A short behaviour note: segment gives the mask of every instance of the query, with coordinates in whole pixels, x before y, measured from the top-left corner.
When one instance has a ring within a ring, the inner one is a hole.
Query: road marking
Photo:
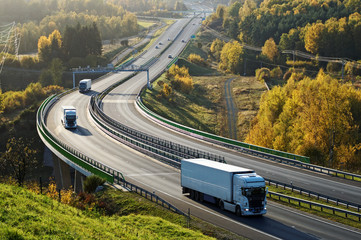
[[[129,174],[123,175],[129,177],[145,176],[156,176],[173,175],[180,174],[178,173],[145,173],[141,174]]]

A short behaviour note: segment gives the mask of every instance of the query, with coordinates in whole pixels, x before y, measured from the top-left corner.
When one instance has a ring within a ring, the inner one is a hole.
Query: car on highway
[[[157,46],[156,44],[155,49],[159,49],[158,44]]]
[[[183,43],[185,43],[185,40],[183,39],[180,41]]]
[[[171,56],[169,53],[168,58],[173,58],[172,55]]]

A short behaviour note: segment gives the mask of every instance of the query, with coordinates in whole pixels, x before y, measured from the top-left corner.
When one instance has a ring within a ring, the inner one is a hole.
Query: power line
[[[16,29],[15,22],[14,22],[1,26],[0,27],[0,75],[2,71],[4,66],[5,61],[11,48],[14,47],[14,51],[16,56],[18,56],[19,49],[20,45],[20,34]],[[1,77],[0,80],[0,91],[2,88],[1,81]]]

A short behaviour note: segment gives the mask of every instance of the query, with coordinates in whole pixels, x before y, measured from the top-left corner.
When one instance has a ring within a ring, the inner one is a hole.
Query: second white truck
[[[252,170],[204,159],[183,159],[181,162],[181,184],[183,193],[189,193],[191,198],[198,201],[208,201],[216,204],[222,209],[228,210],[235,213],[239,216],[256,215],[261,215],[266,214],[266,199],[267,191],[264,178],[258,175]]]
[[[86,92],[91,90],[91,79],[84,79],[80,81],[79,84],[79,92]]]
[[[77,119],[76,108],[72,106],[62,106],[62,113],[61,122],[64,126],[65,128],[69,129],[73,128],[77,128]]]

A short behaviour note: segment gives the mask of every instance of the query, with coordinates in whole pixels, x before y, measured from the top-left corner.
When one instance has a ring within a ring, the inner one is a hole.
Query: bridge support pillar
[[[74,191],[77,193],[79,193],[83,191],[83,180],[84,176],[79,171],[75,170],[74,177]]]
[[[71,179],[70,170],[70,166],[68,165],[60,159],[55,155],[53,155],[54,167],[54,171],[55,179],[57,186],[58,189],[69,189],[71,185]]]

